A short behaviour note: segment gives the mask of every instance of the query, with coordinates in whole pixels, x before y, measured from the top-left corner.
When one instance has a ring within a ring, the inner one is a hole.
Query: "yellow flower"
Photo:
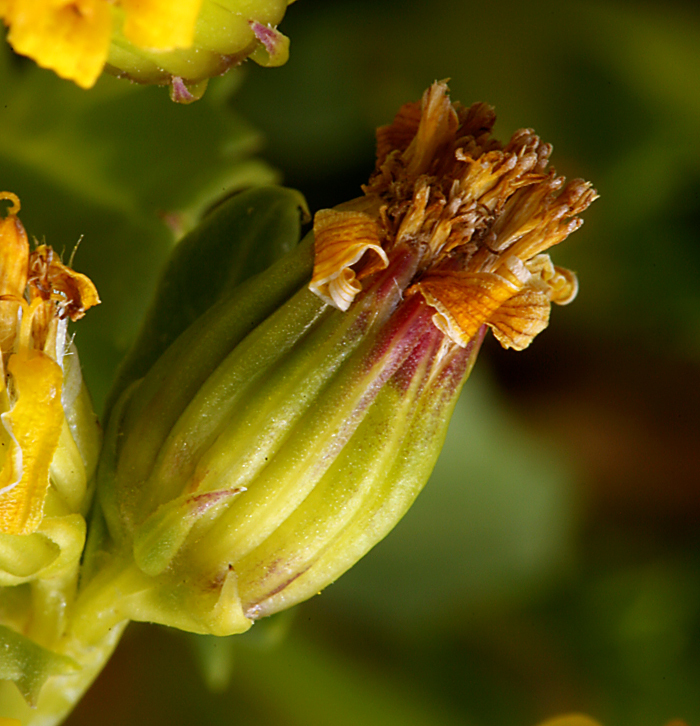
[[[557,716],[540,723],[539,726],[602,726],[599,722],[586,715],[577,713],[567,715]],[[667,723],[666,726],[688,726],[684,721],[675,719]]]
[[[91,88],[105,67],[115,73],[145,83],[173,84],[175,101],[193,101],[191,90],[211,76],[219,74],[250,55],[264,64],[277,65],[286,61],[288,40],[274,28],[284,14],[288,0],[268,0],[256,3],[222,0],[216,3],[199,0],[33,0],[0,0],[0,16],[9,27],[8,40],[16,52],[31,57],[41,66],[47,68],[85,88]]]
[[[6,0],[2,9],[2,16],[9,27],[8,40],[17,53],[31,57],[42,67],[53,69],[59,76],[72,80],[86,88],[92,86],[101,72],[107,57],[111,31],[111,10],[105,0],[77,0],[70,2],[57,2],[53,0]]]
[[[37,530],[42,520],[45,501],[49,487],[49,471],[64,425],[64,411],[62,402],[63,360],[67,347],[66,336],[68,319],[76,320],[83,316],[86,309],[100,302],[95,287],[88,278],[63,265],[49,247],[42,245],[30,252],[26,232],[16,215],[21,204],[14,194],[3,192],[0,198],[12,201],[8,216],[0,224],[0,412],[0,534],[29,534]]]
[[[554,717],[552,718],[540,723],[539,726],[601,726],[601,724],[588,716],[581,714],[576,713]]]
[[[8,39],[18,53],[31,57],[42,67],[53,69],[60,76],[74,81],[86,89],[94,85],[107,60],[113,25],[113,4],[107,0],[5,0],[0,7],[0,13],[10,28]],[[162,0],[123,0],[120,4],[125,16],[123,32],[128,39],[140,46],[161,50],[170,50],[191,45],[201,0],[170,2]]]

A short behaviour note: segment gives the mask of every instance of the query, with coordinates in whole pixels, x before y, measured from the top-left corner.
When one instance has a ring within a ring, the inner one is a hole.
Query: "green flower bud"
[[[244,631],[253,621],[312,597],[348,569],[397,524],[426,482],[439,453],[453,407],[488,327],[505,347],[524,348],[547,324],[551,302],[567,303],[577,292],[574,274],[553,266],[545,252],[581,224],[575,216],[597,196],[588,184],[577,179],[567,185],[547,167],[551,149],[528,130],[517,132],[505,147],[489,137],[495,116],[483,103],[468,109],[450,104],[444,83],[427,90],[422,103],[404,106],[391,126],[378,130],[378,166],[361,198],[315,215],[314,232],[291,253],[218,300],[168,348],[145,375],[125,389],[111,417],[98,480],[115,570],[94,576],[96,594],[108,579],[117,582],[121,598],[104,597],[108,623],[126,619],[151,620],[193,631],[220,635]],[[86,610],[83,632],[91,632]]]

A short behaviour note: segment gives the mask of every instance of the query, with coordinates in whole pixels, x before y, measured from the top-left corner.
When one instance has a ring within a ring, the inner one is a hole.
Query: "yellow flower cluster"
[[[151,50],[165,51],[189,47],[193,42],[196,22],[203,0],[72,0],[0,0],[0,15],[9,27],[8,40],[16,52],[33,58],[40,66],[54,70],[61,77],[72,80],[82,87],[88,88],[95,84],[107,61],[113,30],[120,25],[122,34],[134,45]]]
[[[62,364],[66,349],[67,319],[76,320],[83,316],[86,309],[100,302],[96,289],[88,278],[62,264],[49,246],[41,245],[30,251],[26,233],[16,214],[19,210],[19,200],[13,193],[1,192],[0,198],[12,202],[8,216],[0,222],[0,387],[0,534],[28,534],[34,532],[41,522],[49,483],[49,470],[58,446],[64,422],[62,395],[64,373]]]

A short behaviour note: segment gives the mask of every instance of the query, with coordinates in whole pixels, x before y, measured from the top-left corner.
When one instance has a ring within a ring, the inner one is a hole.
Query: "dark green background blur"
[[[292,39],[291,61],[281,70],[246,66],[242,73],[215,80],[203,100],[187,108],[171,104],[164,89],[135,87],[108,77],[87,93],[3,52],[0,91],[0,186],[20,194],[28,232],[67,252],[83,236],[74,267],[92,276],[105,302],[76,327],[84,372],[99,407],[140,319],[173,238],[163,218],[186,227],[216,193],[280,178],[305,193],[313,211],[357,196],[373,165],[373,131],[435,80],[449,77],[453,100],[490,102],[498,111],[497,135],[504,140],[520,126],[532,127],[554,145],[553,163],[561,174],[591,179],[602,196],[585,215],[586,225],[552,256],[578,272],[582,290],[573,306],[553,311],[551,326],[523,353],[505,352],[489,340],[457,408],[442,459],[425,491],[394,533],[322,596],[235,639],[203,640],[149,626],[131,626],[115,656],[67,724],[322,726],[451,725],[526,726],[565,711],[585,711],[608,726],[660,726],[675,717],[700,725],[700,80],[700,11],[695,3],[393,1],[297,1],[280,27]]]

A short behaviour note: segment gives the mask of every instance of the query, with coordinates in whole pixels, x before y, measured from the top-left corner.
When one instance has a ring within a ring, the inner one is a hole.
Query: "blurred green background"
[[[700,725],[700,10],[693,2],[432,2],[298,0],[280,27],[293,41],[288,66],[272,70],[246,65],[242,72],[213,81],[203,100],[185,108],[170,103],[165,89],[137,87],[106,77],[89,94],[3,51],[0,92],[0,175],[2,187],[20,195],[28,232],[67,252],[83,236],[74,266],[94,279],[105,302],[76,327],[85,376],[99,407],[138,325],[173,238],[169,225],[185,230],[214,195],[278,179],[305,192],[312,211],[357,196],[373,165],[373,128],[390,121],[401,103],[418,98],[431,81],[449,77],[453,100],[491,102],[498,112],[497,135],[504,140],[520,126],[532,127],[556,148],[552,159],[559,173],[591,179],[602,196],[585,215],[586,225],[553,255],[556,262],[578,271],[582,289],[574,306],[553,311],[551,327],[524,353],[505,352],[488,340],[456,412],[443,455],[425,492],[391,536],[323,595],[232,640],[197,639],[155,627],[131,626],[111,662],[70,719],[69,726],[255,724],[259,726],[432,725],[530,726],[559,712],[584,711],[608,726],[660,726],[675,717]]]

